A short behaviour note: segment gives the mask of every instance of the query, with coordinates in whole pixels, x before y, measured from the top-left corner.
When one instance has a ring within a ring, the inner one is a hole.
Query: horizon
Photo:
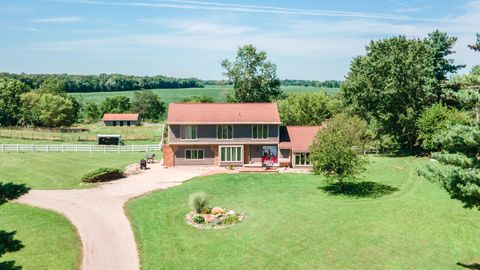
[[[142,0],[138,2],[95,0],[26,0],[22,1],[5,1],[0,12],[0,32],[4,38],[0,43],[0,71],[11,73],[97,75],[102,73],[147,76],[159,75],[178,78],[197,78],[203,80],[224,80],[220,63],[223,58],[233,59],[239,46],[249,43],[266,52],[269,60],[277,65],[277,76],[282,79],[303,80],[344,80],[353,57],[365,54],[365,47],[371,41],[393,36],[404,35],[410,38],[422,38],[436,29],[458,37],[454,58],[457,64],[468,65],[460,73],[467,73],[480,60],[466,46],[474,42],[476,33],[480,27],[480,0],[447,1],[415,0],[370,0],[362,3],[352,0],[337,2],[296,1],[292,3],[286,0],[272,1],[236,1]]]

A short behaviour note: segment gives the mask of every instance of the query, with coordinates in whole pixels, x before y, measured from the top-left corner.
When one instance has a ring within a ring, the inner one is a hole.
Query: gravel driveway
[[[34,206],[53,210],[63,214],[72,222],[77,229],[82,242],[83,256],[81,269],[96,270],[104,269],[127,270],[139,269],[139,257],[130,223],[124,212],[124,204],[130,199],[157,189],[165,189],[179,185],[190,178],[210,172],[213,168],[197,167],[173,168],[165,169],[158,164],[151,164],[149,170],[140,174],[116,181],[107,183],[93,189],[75,190],[33,190],[18,199],[18,202]]]

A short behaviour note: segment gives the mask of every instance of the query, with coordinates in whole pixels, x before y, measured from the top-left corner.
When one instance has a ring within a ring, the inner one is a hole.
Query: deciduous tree
[[[103,114],[104,113],[124,113],[129,111],[131,106],[129,98],[125,96],[115,96],[113,97],[107,97],[102,103],[100,107]]]
[[[15,79],[5,78],[0,78],[0,126],[7,126],[18,125],[21,118],[20,96],[24,93],[28,92],[29,90],[28,86],[20,81]]]
[[[268,102],[273,100],[280,96],[282,92],[280,87],[281,83],[276,74],[276,65],[267,60],[267,56],[265,51],[258,51],[257,48],[250,44],[238,48],[236,59],[233,63],[227,59],[222,61],[222,67],[227,71],[223,74],[228,77],[234,83],[234,95],[228,99],[233,102]]]
[[[327,122],[326,125],[317,135],[310,149],[310,160],[313,166],[313,172],[316,174],[322,174],[331,179],[339,181],[341,189],[343,192],[344,182],[349,180],[353,180],[355,176],[364,170],[367,161],[363,151],[368,139],[367,130],[367,123],[363,120],[355,116],[337,115]]]
[[[277,101],[280,115],[282,122],[286,125],[321,125],[323,121],[331,117],[335,112],[340,110],[341,106],[341,102],[337,99],[333,98],[322,92],[316,93],[297,93],[288,95],[287,98]]]
[[[133,96],[131,100],[131,110],[134,112],[139,113],[140,118],[144,120],[159,120],[161,116],[165,113],[166,110],[164,102],[161,100],[158,94],[156,94],[150,90],[145,90],[141,91],[136,91]]]

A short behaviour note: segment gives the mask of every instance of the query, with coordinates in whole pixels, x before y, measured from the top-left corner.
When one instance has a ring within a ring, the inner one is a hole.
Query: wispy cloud
[[[422,18],[417,18],[404,15],[384,13],[371,13],[350,11],[330,10],[315,10],[277,7],[273,6],[234,4],[230,4],[215,2],[194,1],[186,0],[164,0],[136,2],[122,1],[112,2],[97,0],[46,0],[50,2],[57,2],[78,4],[112,5],[151,8],[197,10],[225,11],[230,12],[253,13],[280,14],[288,15],[333,17],[381,19],[396,20],[427,20]]]
[[[71,23],[83,21],[83,19],[82,17],[74,16],[71,16],[67,17],[58,17],[46,18],[32,20],[35,22],[38,23]]]

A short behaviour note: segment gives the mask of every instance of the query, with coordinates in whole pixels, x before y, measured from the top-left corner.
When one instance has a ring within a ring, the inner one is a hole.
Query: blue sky
[[[143,75],[159,74],[178,77],[196,77],[204,79],[222,79],[221,59],[234,58],[237,46],[250,42],[268,53],[268,57],[276,64],[279,77],[298,79],[343,79],[348,71],[350,62],[354,56],[364,53],[364,48],[370,40],[403,34],[412,37],[423,37],[436,28],[458,37],[456,61],[468,65],[464,72],[480,61],[480,56],[467,49],[467,44],[474,42],[476,32],[480,32],[480,0],[295,0],[213,0],[209,1],[197,0],[112,0],[2,0],[0,4],[0,71],[36,73],[62,73],[83,74],[116,73]]]

